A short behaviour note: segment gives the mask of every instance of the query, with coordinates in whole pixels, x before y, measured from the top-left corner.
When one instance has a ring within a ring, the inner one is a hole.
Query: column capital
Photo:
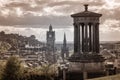
[[[73,23],[74,26],[78,26],[80,24],[78,23]]]
[[[101,23],[96,23],[98,25]]]
[[[99,26],[99,23],[93,23],[93,26]]]
[[[84,26],[84,23],[80,23],[81,26]]]
[[[76,24],[77,23],[73,23],[74,27]]]
[[[101,23],[96,22],[98,23],[93,23],[91,24],[97,25]]]
[[[86,22],[83,24],[87,25],[90,23]]]
[[[88,23],[89,27],[90,26],[94,23]]]

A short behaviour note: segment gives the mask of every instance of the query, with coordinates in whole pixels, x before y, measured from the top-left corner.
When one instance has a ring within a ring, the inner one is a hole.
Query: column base
[[[79,62],[83,63],[96,62],[104,62],[105,60],[103,56],[102,58],[102,55],[97,54],[93,53],[95,54],[82,53],[84,54],[78,53],[73,54],[71,57],[69,57],[68,61],[73,62]]]

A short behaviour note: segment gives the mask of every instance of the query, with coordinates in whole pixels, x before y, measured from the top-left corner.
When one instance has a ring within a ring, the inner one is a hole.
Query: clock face
[[[49,37],[52,37],[52,35],[49,35]]]

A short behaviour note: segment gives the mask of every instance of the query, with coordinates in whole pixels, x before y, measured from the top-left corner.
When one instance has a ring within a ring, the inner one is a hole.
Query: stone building
[[[46,36],[48,37],[46,38],[47,42],[46,44],[48,51],[53,52],[55,51],[55,31],[53,31],[52,26],[51,24],[49,27],[49,32],[48,30]]]
[[[99,53],[99,48],[100,50],[99,43],[99,23],[100,25],[99,18],[103,15],[101,14],[89,11],[88,10],[88,6],[87,4],[83,5],[85,6],[85,11],[79,13],[73,14],[70,16],[73,18],[74,32],[74,51],[73,55],[70,56],[68,60],[69,60],[69,66],[68,70],[73,76],[75,72],[83,74],[83,80],[87,80],[85,79],[89,76],[86,75],[97,73],[99,73],[103,74],[105,69],[104,64],[104,59]]]
[[[47,35],[46,42],[47,40],[46,44],[46,48],[47,48],[45,55],[46,59],[49,63],[55,63],[57,60],[56,53],[55,40],[55,30],[54,32],[51,24],[49,27],[49,31],[47,31],[46,37]]]
[[[74,53],[69,60],[72,61],[81,61],[79,62],[84,61],[82,62],[86,61],[84,62],[89,61],[87,62],[94,61],[96,62],[97,60],[98,62],[103,61],[103,59],[99,54],[100,50],[98,49],[100,49],[99,44],[99,18],[103,15],[101,14],[88,11],[88,5],[84,5],[85,7],[85,11],[71,15],[72,19],[73,17],[74,23]],[[90,60],[87,60],[88,59]]]

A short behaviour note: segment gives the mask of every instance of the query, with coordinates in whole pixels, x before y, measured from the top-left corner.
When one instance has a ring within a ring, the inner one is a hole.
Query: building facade
[[[52,26],[51,24],[49,27],[49,32],[48,30],[46,35],[47,37],[46,41],[47,39],[46,47],[47,45],[47,50],[50,51],[54,52],[55,50],[55,31],[53,31]]]

